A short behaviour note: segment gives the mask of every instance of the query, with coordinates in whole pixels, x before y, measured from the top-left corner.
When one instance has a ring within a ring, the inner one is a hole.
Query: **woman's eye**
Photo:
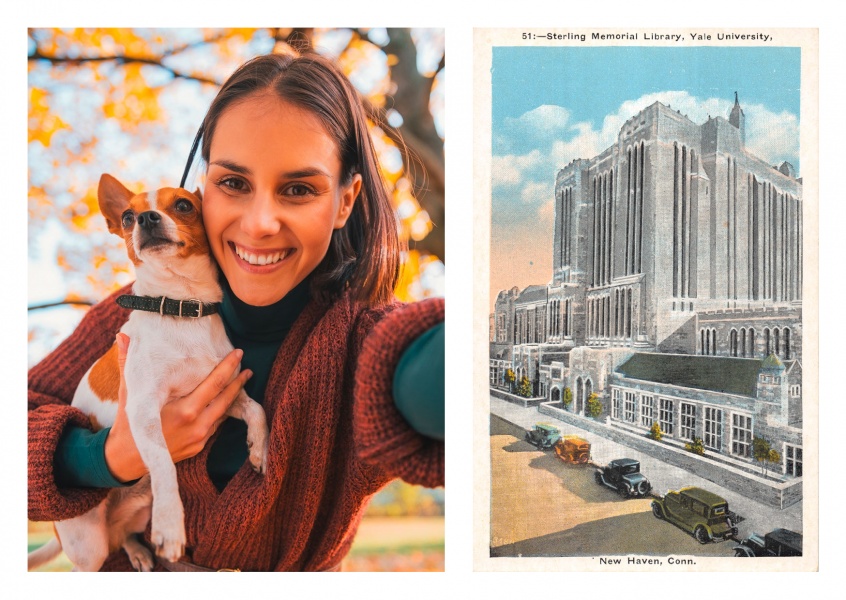
[[[246,185],[244,181],[238,178],[230,177],[221,180],[218,185],[229,190],[234,191],[243,191],[246,189]]]
[[[183,199],[179,199],[175,204],[176,211],[182,213],[188,213],[193,210],[193,206],[189,200]]]
[[[135,217],[133,211],[127,210],[122,214],[121,219],[122,224],[123,228],[127,228],[132,227],[135,221]]]
[[[289,196],[301,197],[304,196],[312,195],[315,193],[312,188],[303,184],[293,184],[284,189],[284,193]]]

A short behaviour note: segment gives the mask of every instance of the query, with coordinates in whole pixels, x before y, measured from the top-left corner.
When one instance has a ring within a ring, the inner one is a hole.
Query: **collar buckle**
[[[179,300],[179,317],[194,318],[201,318],[203,315],[203,303],[198,299],[190,299],[186,300]],[[195,315],[183,315],[183,302],[196,302],[197,306],[198,313]]]

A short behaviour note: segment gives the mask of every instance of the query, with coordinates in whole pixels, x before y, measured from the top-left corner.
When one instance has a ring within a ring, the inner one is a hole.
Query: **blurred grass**
[[[343,571],[444,571],[444,518],[440,516],[430,517],[366,517],[362,520],[357,536],[350,553],[343,561]],[[51,522],[29,522],[28,552],[44,544],[54,536]],[[43,572],[63,572],[71,570],[72,566],[63,553],[53,561],[35,570]]]

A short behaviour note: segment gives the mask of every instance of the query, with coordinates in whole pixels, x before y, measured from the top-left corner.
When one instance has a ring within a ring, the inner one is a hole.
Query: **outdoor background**
[[[444,267],[444,35],[441,29],[324,29],[260,28],[252,29],[29,29],[28,34],[28,180],[28,365],[33,366],[71,332],[89,306],[135,278],[122,241],[108,233],[97,206],[96,189],[101,173],[111,173],[134,191],[178,185],[192,141],[210,103],[223,81],[242,63],[255,55],[309,48],[334,58],[364,97],[371,122],[371,131],[385,178],[391,188],[402,235],[409,246],[397,295],[403,301],[443,295]],[[395,482],[374,498],[351,554],[345,562],[344,570],[443,570],[444,492]],[[52,535],[49,524],[30,524],[29,548],[37,547]],[[203,167],[195,164],[185,187],[202,187]],[[43,570],[65,570],[70,566],[62,557]]]

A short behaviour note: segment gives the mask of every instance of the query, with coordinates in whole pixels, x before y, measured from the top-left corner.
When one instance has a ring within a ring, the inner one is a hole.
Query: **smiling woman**
[[[435,299],[404,305],[392,297],[398,277],[400,247],[395,217],[378,165],[360,97],[335,64],[315,54],[262,55],[239,68],[223,85],[201,127],[202,155],[208,168],[202,211],[211,249],[222,271],[223,301],[219,309],[228,338],[243,352],[241,368],[254,374],[243,388],[264,407],[270,429],[266,473],[257,476],[246,461],[248,449],[243,422],[222,417],[240,387],[213,385],[214,380],[231,381],[235,366],[224,362],[191,393],[170,403],[183,408],[162,411],[162,429],[172,458],[179,461],[179,484],[185,507],[186,550],[181,562],[158,561],[155,570],[200,571],[221,569],[335,571],[349,550],[368,498],[394,478],[429,486],[444,484],[443,300]],[[102,500],[106,488],[123,487],[145,472],[121,409],[113,427],[92,435],[78,410],[68,405],[77,382],[94,360],[109,349],[128,314],[109,300],[94,307],[69,339],[30,372],[30,519],[64,519],[82,514]],[[108,558],[103,570],[128,570],[132,566],[120,549]],[[201,445],[184,432],[190,429],[202,439]]]

